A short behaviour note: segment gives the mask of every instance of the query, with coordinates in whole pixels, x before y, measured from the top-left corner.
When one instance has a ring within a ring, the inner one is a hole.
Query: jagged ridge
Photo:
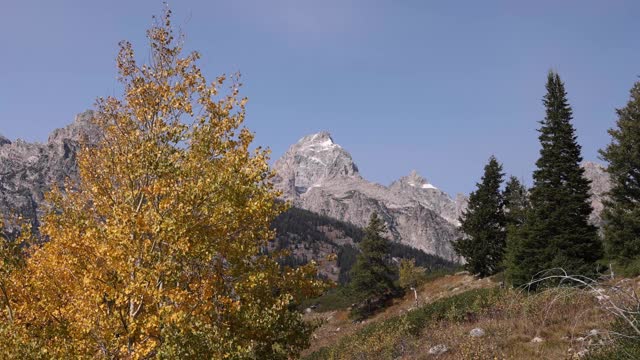
[[[89,141],[94,141],[98,135],[90,120],[93,116],[93,112],[89,111],[77,115],[73,123],[64,128],[53,130],[46,143],[29,143],[22,140],[11,141],[4,137],[0,137],[0,212],[6,220],[19,215],[31,222],[33,229],[37,232],[40,217],[44,208],[44,194],[54,184],[60,185],[68,178],[75,178],[77,174],[76,155],[81,137],[86,135]],[[15,235],[18,226],[9,220],[7,228],[9,235]]]
[[[282,190],[284,198],[293,202],[296,206],[361,227],[365,226],[371,213],[375,211],[385,219],[392,239],[398,242],[450,260],[458,260],[451,248],[450,241],[459,236],[458,219],[466,206],[466,196],[462,194],[453,199],[415,172],[399,179],[387,187],[367,181],[360,174],[350,154],[333,140],[329,132],[321,132],[304,137],[290,148],[274,165],[277,175],[275,181],[276,187]],[[44,193],[54,184],[60,185],[67,178],[77,177],[76,156],[81,136],[86,136],[89,141],[95,141],[99,135],[91,124],[92,112],[88,111],[78,115],[73,123],[62,129],[53,130],[46,143],[30,143],[20,140],[12,141],[0,135],[0,212],[5,219],[18,214],[31,222],[36,232],[44,206]],[[609,178],[603,166],[587,161],[584,165],[586,176],[592,180],[592,203],[594,210],[591,219],[594,224],[601,225],[602,200],[610,187]],[[10,236],[17,229],[9,224]]]
[[[382,216],[387,225],[389,236],[397,242],[405,244],[451,261],[459,261],[450,244],[459,234],[457,221],[466,202],[466,197],[460,196],[455,200],[414,172],[396,181],[388,187],[370,182],[361,176],[350,154],[333,140],[328,132],[321,132],[303,137],[275,162],[274,167],[277,174],[275,184],[283,193],[284,198],[291,201],[298,207],[355,224],[362,227],[366,225],[371,213],[375,212]]]

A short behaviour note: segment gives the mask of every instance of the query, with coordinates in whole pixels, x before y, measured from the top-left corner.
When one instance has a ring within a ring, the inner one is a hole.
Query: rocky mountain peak
[[[429,182],[414,169],[409,175],[402,177],[391,184],[389,188],[394,198],[398,199],[403,198],[416,202],[423,207],[433,211],[439,216],[454,226],[459,226],[458,218],[466,205],[465,198],[453,199],[446,193]]]
[[[60,144],[66,141],[80,142],[86,135],[86,139],[91,143],[95,143],[99,135],[99,131],[92,121],[95,115],[92,110],[88,110],[77,115],[76,116],[73,123],[63,128],[56,129],[48,136],[48,144]]]
[[[312,146],[319,147],[319,150],[323,150],[325,148],[330,148],[334,146],[340,146],[335,144],[332,138],[330,133],[326,131],[320,131],[320,132],[312,134],[305,136],[298,141],[298,144],[302,144],[308,146]]]
[[[0,146],[7,144],[11,144],[11,142],[8,138],[4,137],[1,133],[0,135]]]
[[[293,198],[306,192],[311,188],[321,186],[325,183],[336,178],[342,178],[359,177],[358,169],[352,159],[351,155],[339,145],[335,143],[328,132],[323,131],[318,133],[308,135],[300,139],[296,144],[292,145],[282,157],[274,163],[274,168],[278,176],[275,182],[286,198]]]
[[[294,206],[362,227],[366,226],[372,213],[376,213],[383,218],[387,226],[387,236],[391,239],[453,261],[459,261],[449,242],[459,236],[457,219],[460,211],[456,203],[449,195],[438,189],[415,171],[399,179],[388,187],[368,181],[361,177],[349,153],[334,141],[328,132],[318,132],[304,137],[291,147],[274,165],[276,176],[273,184],[282,191],[285,199],[292,200]]]
[[[409,175],[400,178],[397,182],[403,185],[412,187],[420,189],[438,189],[433,185],[431,184],[422,176],[415,170],[412,170]]]
[[[10,141],[4,137],[0,137],[0,220],[7,219],[15,215],[20,215],[30,220],[36,231],[43,209],[44,195],[52,185],[61,185],[65,179],[69,178],[73,179],[77,176],[76,155],[80,147],[78,142],[86,136],[87,141],[92,142],[98,138],[100,132],[91,121],[94,115],[93,111],[87,111],[78,115],[73,123],[64,128],[54,130],[50,135],[47,143],[30,143],[23,140]],[[16,235],[17,227],[8,226],[7,229],[10,236]]]

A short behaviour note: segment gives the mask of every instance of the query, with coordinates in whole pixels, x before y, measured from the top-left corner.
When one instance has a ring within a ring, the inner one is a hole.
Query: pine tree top
[[[589,180],[584,177],[584,170],[579,166],[583,159],[581,155],[581,147],[578,143],[574,128],[571,122],[573,118],[573,113],[567,99],[567,95],[564,84],[557,73],[549,72],[546,85],[547,93],[542,100],[546,110],[546,117],[540,122],[539,137],[541,145],[540,156],[536,163],[537,168],[533,173],[534,182],[532,193],[532,201],[539,197],[540,188],[573,190],[574,194],[582,194],[584,198],[588,198],[588,192],[590,185]]]

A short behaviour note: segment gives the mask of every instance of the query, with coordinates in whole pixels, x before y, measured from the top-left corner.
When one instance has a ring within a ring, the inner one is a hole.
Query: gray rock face
[[[2,135],[0,133],[0,146],[2,146],[6,144],[11,144],[11,141]]]
[[[414,170],[407,176],[401,178],[390,185],[389,189],[397,198],[406,197],[413,199],[426,208],[432,210],[449,222],[457,226],[459,225],[459,218],[466,205],[466,197],[460,194],[457,200],[452,200],[450,196],[431,184]]]
[[[291,147],[284,156],[275,163],[278,176],[275,182],[284,193],[285,197],[295,197],[306,192],[313,187],[336,178],[359,178],[358,169],[351,159],[351,155],[340,146],[334,143],[328,132],[321,132],[304,137]]]
[[[12,142],[4,138],[0,138],[0,212],[5,220],[13,216],[21,216],[31,222],[36,230],[39,223],[39,219],[44,209],[44,194],[54,184],[62,184],[66,178],[73,178],[77,176],[76,155],[82,135],[86,135],[88,141],[94,141],[98,134],[90,123],[93,113],[89,111],[78,115],[72,124],[62,129],[58,129],[53,132],[46,143],[29,143],[19,140]],[[9,222],[6,230],[11,237],[18,230]]]
[[[591,180],[591,204],[593,208],[593,211],[590,217],[590,222],[600,228],[603,224],[601,214],[604,208],[603,202],[606,197],[606,193],[611,190],[611,181],[609,175],[606,171],[606,169],[603,165],[593,162],[584,162],[582,165],[585,171],[585,177]]]
[[[275,182],[276,187],[283,191],[283,197],[293,202],[295,206],[357,225],[363,227],[367,225],[370,215],[375,211],[385,220],[388,230],[388,235],[394,240],[452,261],[459,261],[452,248],[451,241],[458,236],[458,218],[466,203],[466,197],[460,196],[456,201],[414,172],[394,182],[388,187],[370,182],[362,178],[350,154],[339,145],[335,144],[328,133],[322,132],[304,137],[290,148],[273,166],[277,174]]]

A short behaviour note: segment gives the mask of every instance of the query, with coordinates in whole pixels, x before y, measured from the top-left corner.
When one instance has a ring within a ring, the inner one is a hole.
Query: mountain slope
[[[451,261],[459,261],[451,246],[451,241],[459,236],[458,226],[458,218],[465,204],[465,198],[461,196],[456,201],[414,172],[387,187],[367,181],[360,174],[350,154],[339,145],[335,144],[329,133],[321,132],[304,137],[291,147],[273,166],[277,174],[276,187],[283,191],[285,199],[292,201],[295,206],[357,225],[361,227],[365,227],[372,212],[376,212],[383,218],[388,228],[388,235],[395,241],[424,251]]]
[[[97,134],[90,122],[93,114],[90,110],[76,116],[75,121],[67,127],[53,131],[50,135],[46,143],[30,143],[20,140],[13,142],[4,137],[0,136],[0,213],[5,220],[19,215],[30,222],[36,231],[43,211],[44,195],[52,185],[62,185],[66,178],[73,178],[77,177],[76,160],[76,153],[79,148],[79,142],[84,135],[88,136],[88,141],[95,141]],[[10,220],[7,229],[10,236],[17,231],[17,226]]]
[[[364,231],[354,225],[309,211],[293,207],[276,218],[272,224],[277,234],[275,240],[270,243],[270,250],[288,250],[291,254],[282,261],[286,264],[294,266],[307,263],[312,260],[317,263],[319,272],[322,276],[343,284],[349,280],[349,271],[354,264],[358,253],[359,243],[364,235]],[[391,258],[409,258],[415,260],[416,265],[430,270],[445,269],[449,270],[454,268],[456,264],[401,243],[392,242],[390,252]]]

